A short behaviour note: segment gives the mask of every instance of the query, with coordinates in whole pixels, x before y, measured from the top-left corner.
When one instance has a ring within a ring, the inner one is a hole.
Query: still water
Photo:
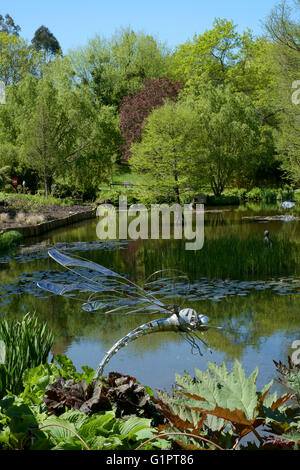
[[[106,366],[104,373],[115,371],[136,377],[138,381],[155,389],[171,389],[176,374],[182,374],[186,371],[193,375],[195,368],[206,369],[208,361],[220,364],[224,361],[229,369],[236,359],[241,362],[248,375],[258,366],[259,372],[257,384],[258,389],[277,376],[273,360],[286,362],[293,342],[300,339],[300,262],[299,258],[300,224],[298,219],[285,222],[278,220],[254,220],[247,218],[254,216],[273,216],[283,213],[278,207],[268,206],[249,205],[223,210],[213,209],[205,214],[205,239],[202,251],[186,252],[183,240],[150,240],[102,242],[97,239],[96,231],[97,219],[92,220],[54,231],[38,239],[28,240],[15,252],[2,254],[0,258],[0,315],[10,319],[21,318],[26,312],[35,312],[41,320],[48,322],[55,334],[54,354],[67,354],[79,370],[84,365],[96,368],[105,354],[117,340],[149,320],[149,314],[127,315],[120,313],[106,315],[86,312],[81,309],[81,303],[72,299],[49,295],[37,288],[36,284],[40,279],[65,280],[71,275],[48,257],[47,249],[54,248],[84,257],[122,274],[139,284],[153,272],[165,268],[175,268],[183,270],[190,276],[192,287],[186,298],[186,307],[192,307],[209,317],[212,325],[221,326],[222,330],[210,330],[202,337],[209,347],[200,346],[202,355],[192,353],[190,346],[179,333],[158,333],[140,338],[119,351]],[[263,246],[264,230],[269,230],[273,243],[271,251]],[[281,390],[275,381],[274,389]]]

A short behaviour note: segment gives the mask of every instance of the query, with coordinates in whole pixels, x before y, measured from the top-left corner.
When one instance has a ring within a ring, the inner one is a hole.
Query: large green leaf
[[[243,369],[240,363],[236,361],[231,372],[228,371],[224,363],[220,366],[212,363],[208,363],[209,368],[214,377],[211,377],[210,373],[196,370],[196,375],[199,380],[196,382],[187,378],[187,376],[182,377],[176,376],[176,384],[187,390],[179,393],[189,397],[183,402],[191,408],[209,410],[214,410],[216,406],[233,411],[237,409],[242,411],[245,415],[246,419],[253,420],[257,413],[258,397],[256,389],[256,381],[258,368],[247,378]],[[183,401],[178,401],[179,405]]]
[[[151,419],[140,418],[136,417],[132,417],[125,421],[123,420],[119,420],[118,430],[119,430],[121,435],[125,435],[130,439],[135,439],[138,432],[144,429],[149,429],[151,425]]]

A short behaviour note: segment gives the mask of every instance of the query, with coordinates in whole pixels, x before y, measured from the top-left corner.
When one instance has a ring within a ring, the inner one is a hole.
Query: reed
[[[0,397],[6,395],[8,391],[16,395],[23,391],[22,376],[26,369],[36,367],[47,362],[50,351],[54,341],[54,337],[52,332],[48,330],[46,323],[40,323],[35,315],[28,314],[20,321],[15,320],[9,323],[7,320],[0,320],[0,339],[5,343],[5,358],[4,363],[0,365]]]
[[[1,223],[6,223],[10,221],[10,217],[8,213],[1,213],[0,216],[0,223],[3,222]]]
[[[26,219],[26,224],[29,225],[36,225],[41,224],[45,220],[44,216],[40,215],[31,214],[33,215],[29,215]]]
[[[300,245],[288,239],[277,236],[272,237],[272,248],[264,244],[261,236],[255,235],[242,240],[238,235],[220,236],[216,235],[206,239],[202,250],[190,252],[185,251],[184,241],[177,241],[169,242],[168,249],[164,248],[164,242],[161,243],[160,250],[144,248],[144,261],[150,274],[158,268],[158,257],[160,261],[159,269],[164,269],[178,267],[192,278],[198,279],[202,276],[213,279],[234,279],[238,280],[257,279],[263,279],[267,277],[271,277],[299,274]]]
[[[24,224],[26,220],[26,214],[22,211],[18,213],[15,217],[15,219],[14,219],[17,224]]]

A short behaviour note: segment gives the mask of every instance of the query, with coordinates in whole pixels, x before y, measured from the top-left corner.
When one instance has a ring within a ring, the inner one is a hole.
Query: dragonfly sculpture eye
[[[207,330],[209,321],[208,317],[198,313],[192,309],[182,307],[187,298],[190,283],[188,277],[183,273],[177,270],[166,270],[158,271],[150,276],[142,287],[121,275],[98,264],[80,257],[69,256],[56,250],[50,250],[49,255],[52,259],[78,276],[78,281],[67,284],[61,284],[45,281],[38,282],[38,286],[42,289],[57,295],[66,296],[81,301],[83,310],[87,312],[99,311],[106,314],[117,312],[129,314],[135,313],[164,314],[169,317],[151,321],[140,326],[119,340],[106,354],[96,370],[95,379],[102,375],[104,367],[110,359],[118,350],[137,338],[154,332],[175,331],[184,334],[187,341],[200,352],[197,340],[204,342],[196,333]]]

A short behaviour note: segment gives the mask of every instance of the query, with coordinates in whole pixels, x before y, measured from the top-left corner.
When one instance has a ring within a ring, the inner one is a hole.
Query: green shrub
[[[295,201],[295,193],[293,189],[287,185],[283,187],[285,188],[279,190],[278,199],[282,201]]]
[[[6,184],[3,189],[5,193],[14,193],[16,192],[12,185],[10,184]]]
[[[246,194],[247,200],[254,201],[258,201],[262,200],[262,190],[260,188],[257,187],[253,188]]]
[[[123,196],[127,198],[127,202],[128,206],[135,204],[139,202],[139,196],[137,191],[135,188],[125,187],[120,187],[116,188],[110,188],[104,189],[98,194],[97,203],[109,203],[115,206],[119,206],[119,198]]]
[[[229,196],[224,195],[220,196],[208,196],[207,203],[208,206],[236,205],[238,205],[240,204],[240,200],[238,196]]]
[[[17,231],[9,231],[0,235],[0,251],[9,249],[21,242],[23,238],[21,234]]]
[[[97,203],[109,203],[115,206],[119,206],[119,199],[122,195],[127,197],[127,203],[128,207],[134,204],[142,204],[146,206],[150,206],[152,204],[170,204],[174,203],[174,196],[173,192],[158,194],[150,190],[146,189],[142,187],[119,187],[115,188],[111,188],[104,189],[98,194]],[[191,193],[185,193],[181,199],[183,204],[192,202],[192,197]]]
[[[277,200],[278,194],[276,189],[264,189],[261,191],[263,203],[264,202],[268,204],[273,204],[277,202]]]
[[[233,196],[238,197],[241,202],[242,202],[246,201],[247,197],[247,189],[243,188],[232,188],[234,189],[227,190],[224,195],[229,196]]]

